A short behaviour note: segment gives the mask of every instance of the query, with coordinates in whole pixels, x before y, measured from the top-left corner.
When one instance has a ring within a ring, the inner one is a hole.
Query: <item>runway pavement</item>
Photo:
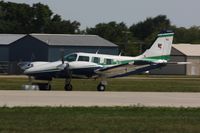
[[[173,93],[145,92],[82,92],[74,91],[70,92],[62,91],[0,91],[0,106],[14,107],[17,106],[23,107],[28,106],[49,106],[53,107],[64,106],[83,106],[87,107],[92,106],[150,106],[155,107],[159,106],[172,107],[200,107],[200,93]]]

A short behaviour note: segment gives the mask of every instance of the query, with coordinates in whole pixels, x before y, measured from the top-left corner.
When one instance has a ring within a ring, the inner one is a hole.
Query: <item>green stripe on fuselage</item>
[[[164,55],[162,56],[158,56],[148,57],[140,59],[138,60],[145,60],[155,62],[153,61],[162,60],[169,60],[170,59],[170,55]],[[125,64],[136,61],[134,60],[125,60],[123,61],[118,61],[118,64]]]
[[[134,60],[125,60],[123,61],[119,61],[119,64],[126,64],[132,62],[134,62]]]
[[[175,35],[172,33],[168,34],[159,34],[158,37],[169,37]]]
[[[146,59],[150,59],[159,60],[160,59],[165,60],[169,60],[170,59],[170,55],[162,55],[164,56],[160,56],[148,57],[144,58]]]
[[[162,56],[158,56],[148,57],[140,59],[137,60],[149,61],[153,61],[152,62],[159,60],[169,60],[170,59],[170,55],[164,55]],[[120,65],[127,64],[131,62],[134,62],[136,60],[124,60],[122,61],[116,61],[111,63],[113,64],[108,64],[102,63],[98,65],[101,65],[105,66],[116,65]]]

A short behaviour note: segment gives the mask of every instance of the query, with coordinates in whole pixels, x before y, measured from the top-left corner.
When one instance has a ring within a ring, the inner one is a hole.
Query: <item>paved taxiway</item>
[[[0,106],[6,106],[10,107],[19,106],[23,107],[26,106],[53,106],[51,107],[60,106],[151,106],[155,107],[157,106],[180,107],[200,107],[200,93],[173,93],[145,92],[82,92],[74,91],[70,92],[60,91],[0,91]]]

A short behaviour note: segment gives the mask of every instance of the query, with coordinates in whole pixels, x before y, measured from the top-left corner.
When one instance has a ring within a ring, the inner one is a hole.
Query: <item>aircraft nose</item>
[[[33,64],[29,62],[21,62],[17,64],[19,65],[18,66],[23,70],[25,70],[29,68],[33,67]]]

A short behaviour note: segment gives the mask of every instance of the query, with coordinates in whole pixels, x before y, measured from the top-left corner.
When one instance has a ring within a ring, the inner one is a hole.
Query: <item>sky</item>
[[[96,24],[104,22],[106,23],[111,21],[122,22],[126,23],[128,27],[138,22],[143,21],[148,17],[155,17],[158,15],[166,15],[170,19],[172,24],[181,27],[186,27],[188,28],[195,25],[200,27],[200,0],[3,0],[7,1],[19,3],[26,3],[31,5],[39,2],[45,4],[47,4],[54,13],[61,15],[63,19],[68,20],[75,21],[75,20],[81,23],[81,29],[85,29],[87,27],[94,27]]]

